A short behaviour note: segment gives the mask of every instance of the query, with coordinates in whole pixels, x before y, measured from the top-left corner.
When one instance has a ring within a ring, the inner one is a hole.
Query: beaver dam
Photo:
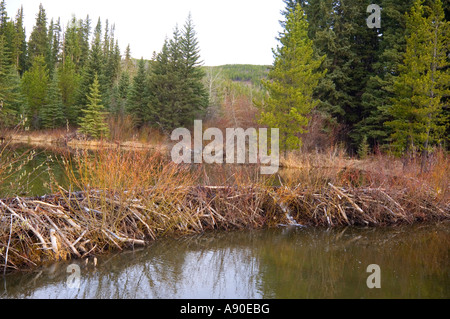
[[[57,260],[65,260],[73,258],[83,258],[113,250],[121,250],[135,246],[143,246],[161,237],[201,233],[212,230],[256,229],[265,227],[292,226],[303,227],[318,226],[333,227],[349,225],[360,226],[383,226],[450,219],[450,203],[438,203],[432,195],[424,193],[420,196],[401,190],[388,192],[381,188],[341,188],[330,183],[319,191],[303,190],[299,187],[263,187],[259,186],[243,187],[234,186],[216,187],[182,187],[172,188],[171,192],[155,187],[139,193],[117,193],[108,191],[92,190],[81,192],[62,192],[54,195],[30,198],[12,198],[0,200],[0,269],[4,272],[22,269]]]

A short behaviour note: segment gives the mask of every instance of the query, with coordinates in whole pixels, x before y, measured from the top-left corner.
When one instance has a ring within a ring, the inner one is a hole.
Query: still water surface
[[[450,222],[429,225],[419,225],[380,229],[343,228],[339,229],[277,229],[223,233],[213,233],[178,239],[162,239],[143,249],[113,254],[99,258],[96,268],[92,263],[76,262],[81,268],[80,289],[70,289],[67,285],[70,274],[66,272],[69,263],[59,263],[28,272],[11,274],[0,278],[0,298],[97,298],[101,299],[162,298],[176,299],[219,298],[253,299],[270,298],[426,298],[450,298],[449,250],[450,246]],[[368,289],[366,282],[368,277],[367,268],[372,263],[381,267],[381,289]]]

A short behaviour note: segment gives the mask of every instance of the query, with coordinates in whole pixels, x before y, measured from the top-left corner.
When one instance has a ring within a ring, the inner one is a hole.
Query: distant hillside
[[[270,66],[260,65],[244,65],[235,64],[231,65],[227,65],[212,67],[204,67],[207,69],[212,69],[213,73],[220,73],[222,78],[231,80],[237,82],[251,82],[255,86],[259,86],[262,79],[267,77],[269,70]]]

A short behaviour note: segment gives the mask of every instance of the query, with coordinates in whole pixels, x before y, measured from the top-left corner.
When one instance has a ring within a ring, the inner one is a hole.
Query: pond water
[[[449,270],[450,222],[438,224],[366,229],[360,228],[322,229],[318,228],[284,229],[212,233],[178,239],[162,239],[145,248],[104,256],[98,259],[97,267],[93,265],[93,261],[72,261],[80,267],[79,287],[69,287],[75,282],[68,271],[69,262],[58,263],[28,272],[10,274],[0,279],[0,298],[39,298],[122,299],[145,298],[184,299],[242,299],[352,298],[450,298],[450,274]],[[367,267],[373,264],[380,266],[380,288],[369,289],[367,285],[368,274]]]

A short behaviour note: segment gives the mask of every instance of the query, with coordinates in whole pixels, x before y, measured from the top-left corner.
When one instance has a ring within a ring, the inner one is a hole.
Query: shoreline
[[[120,148],[124,150],[150,150],[167,151],[167,147],[163,144],[144,143],[136,141],[117,141],[113,142],[109,141],[89,140],[71,139],[64,135],[61,135],[52,137],[46,134],[38,134],[40,135],[30,134],[10,133],[5,135],[4,140],[6,144],[13,145],[21,144],[36,147],[40,147],[44,148],[48,147],[67,148],[91,150]]]

